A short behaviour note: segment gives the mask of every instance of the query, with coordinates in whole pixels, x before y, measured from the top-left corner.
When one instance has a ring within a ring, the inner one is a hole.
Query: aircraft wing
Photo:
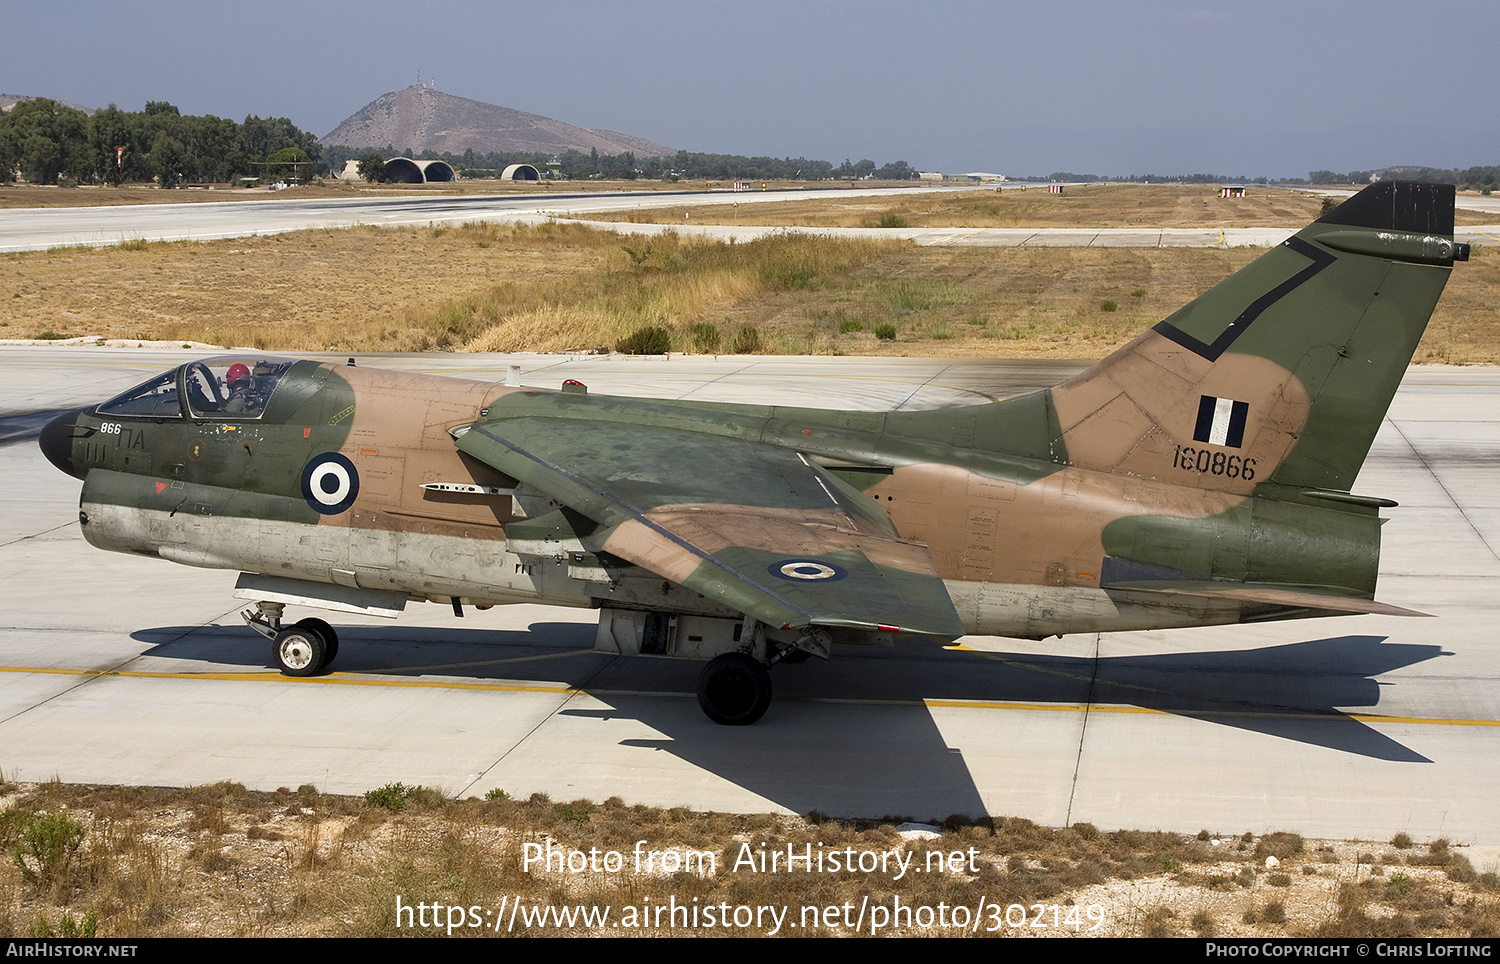
[[[634,425],[574,418],[521,416],[477,422],[456,439],[459,449],[606,527],[592,538],[603,550],[775,627],[823,625],[956,638],[965,632],[925,544],[900,538],[887,514],[865,496],[794,451],[761,443],[667,427]]]

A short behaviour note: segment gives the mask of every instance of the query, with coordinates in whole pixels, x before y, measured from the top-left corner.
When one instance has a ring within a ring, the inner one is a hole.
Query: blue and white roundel
[[[301,491],[310,507],[322,514],[336,514],[347,510],[354,502],[358,494],[359,486],[358,474],[353,462],[335,451],[316,455],[305,467],[301,477]]]
[[[846,570],[838,566],[810,559],[788,559],[771,564],[767,570],[774,576],[793,581],[809,581],[836,580],[844,578],[847,574]]]

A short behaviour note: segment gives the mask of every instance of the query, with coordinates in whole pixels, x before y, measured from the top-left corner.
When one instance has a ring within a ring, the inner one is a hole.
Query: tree
[[[306,153],[299,147],[285,147],[269,155],[267,159],[267,177],[273,176],[280,177],[284,174],[293,177],[298,177],[300,173],[311,166],[311,162]]]
[[[369,183],[381,182],[385,181],[385,160],[379,153],[371,151],[364,154],[358,160],[357,169],[360,177]]]
[[[95,112],[89,119],[88,128],[89,149],[94,170],[106,183],[118,186],[125,177],[126,154],[130,156],[130,164],[134,162],[137,152],[129,115],[110,104],[107,108]]]
[[[44,97],[18,102],[10,111],[0,116],[0,139],[5,145],[0,151],[0,156],[10,155],[13,164],[18,164],[27,180],[40,184],[56,184],[60,174],[66,173],[76,177],[85,176],[91,169],[86,132],[87,118],[82,111],[64,106]]]
[[[908,180],[917,178],[918,172],[913,169],[903,159],[881,166],[875,173],[876,178],[887,180]]]
[[[164,189],[175,188],[181,181],[185,156],[185,152],[181,143],[165,131],[160,131],[152,142],[150,154],[150,162],[156,173],[158,186]]]

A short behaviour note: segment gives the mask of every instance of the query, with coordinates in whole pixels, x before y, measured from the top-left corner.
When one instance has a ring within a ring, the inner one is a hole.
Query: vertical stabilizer
[[[1058,434],[1052,446],[1052,458],[1085,468],[1241,492],[1265,481],[1346,492],[1355,478],[1455,261],[1467,258],[1467,246],[1453,243],[1454,187],[1386,181],[1368,187],[1084,373],[1051,390]]]

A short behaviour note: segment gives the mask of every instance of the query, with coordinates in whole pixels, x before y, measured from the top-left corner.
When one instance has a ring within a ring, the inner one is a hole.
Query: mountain
[[[29,95],[16,95],[0,93],[0,111],[9,111],[19,102],[35,98]],[[90,116],[96,112],[96,108],[86,107],[82,105],[61,101],[56,102],[62,106],[77,109]]]
[[[335,130],[320,139],[323,144],[356,148],[389,146],[420,152],[428,150],[458,154],[472,148],[475,152],[527,152],[560,154],[572,149],[615,155],[629,151],[640,157],[664,156],[677,153],[671,148],[645,139],[611,131],[586,129],[542,116],[446,94],[427,84],[419,84],[383,95],[343,121]]]

